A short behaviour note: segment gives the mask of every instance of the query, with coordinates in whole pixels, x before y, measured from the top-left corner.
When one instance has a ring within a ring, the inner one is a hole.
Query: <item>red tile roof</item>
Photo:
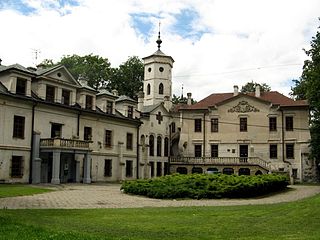
[[[236,96],[233,96],[233,93],[220,93],[212,94],[193,105],[185,106],[184,106],[179,109],[190,109],[194,110],[207,109],[208,107],[218,105],[222,103],[227,100],[231,100],[233,98],[238,98],[238,97],[247,95],[251,97],[259,99],[263,101],[269,102],[275,105],[286,106],[308,106],[308,104],[306,100],[294,100],[276,91],[271,91],[269,92],[262,92],[260,96],[261,97],[255,97],[255,93],[251,93],[245,94],[240,93]]]

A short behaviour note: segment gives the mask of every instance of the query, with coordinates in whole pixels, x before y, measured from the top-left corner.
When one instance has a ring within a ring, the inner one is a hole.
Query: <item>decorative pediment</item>
[[[230,113],[237,112],[241,113],[252,112],[259,112],[260,110],[255,107],[251,105],[246,101],[240,101],[237,105],[229,109],[228,112],[232,112]]]

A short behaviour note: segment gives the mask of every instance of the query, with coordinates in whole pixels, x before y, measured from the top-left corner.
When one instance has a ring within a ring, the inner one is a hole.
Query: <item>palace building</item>
[[[138,93],[138,102],[126,96],[118,96],[116,89],[111,92],[104,90],[97,91],[87,85],[87,80],[83,78],[75,79],[64,66],[57,66],[45,69],[41,68],[26,68],[18,64],[7,66],[0,65],[0,182],[43,183],[57,184],[71,182],[79,182],[88,183],[102,181],[117,181],[141,178],[150,178],[171,173],[219,173],[243,175],[265,174],[271,172],[288,173],[296,182],[307,181],[315,176],[315,162],[309,158],[308,144],[310,140],[309,123],[309,108],[306,101],[295,101],[275,91],[261,93],[258,86],[255,93],[243,94],[238,92],[238,87],[234,85],[234,91],[230,93],[215,93],[192,105],[190,92],[186,104],[172,105],[172,71],[174,59],[160,51],[161,41],[159,32],[157,51],[144,59],[144,77],[143,92]]]

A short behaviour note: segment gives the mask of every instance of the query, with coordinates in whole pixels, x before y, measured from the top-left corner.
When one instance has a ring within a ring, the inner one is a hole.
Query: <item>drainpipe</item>
[[[294,184],[294,181],[292,175],[292,167],[291,162],[290,162],[286,160],[285,159],[285,132],[284,127],[285,129],[284,122],[284,116],[283,109],[280,109],[282,118],[282,160],[283,162],[288,164],[289,168],[289,174],[290,184]]]
[[[204,126],[206,126],[205,122],[206,122],[205,118],[206,114],[205,112],[203,115],[203,158],[205,158],[206,144],[206,127]]]
[[[136,173],[136,178],[139,179],[139,165],[140,151],[139,136],[140,135],[139,131],[140,125],[138,125],[137,128],[137,145],[136,143],[137,147],[137,157],[136,162],[137,166],[136,170],[137,168]]]
[[[33,146],[34,138],[33,140],[34,124],[35,107],[38,104],[35,102],[33,102],[32,109],[32,121],[31,126],[32,124],[31,129],[31,146],[29,165],[29,184],[33,183],[32,182],[32,176],[33,170],[32,166],[33,150]]]

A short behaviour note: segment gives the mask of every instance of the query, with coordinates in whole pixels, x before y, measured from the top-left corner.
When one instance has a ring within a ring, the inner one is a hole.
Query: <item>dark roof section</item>
[[[204,110],[216,105],[218,105],[228,100],[232,100],[232,98],[238,98],[242,96],[249,96],[258,100],[260,100],[272,103],[274,105],[278,105],[282,107],[292,106],[303,106],[307,107],[308,105],[307,101],[305,100],[294,100],[276,91],[273,91],[269,92],[263,92],[259,95],[261,96],[256,98],[255,93],[251,93],[245,94],[240,93],[236,96],[233,95],[233,93],[222,93],[212,94],[193,105],[188,105],[182,106],[176,110]]]

